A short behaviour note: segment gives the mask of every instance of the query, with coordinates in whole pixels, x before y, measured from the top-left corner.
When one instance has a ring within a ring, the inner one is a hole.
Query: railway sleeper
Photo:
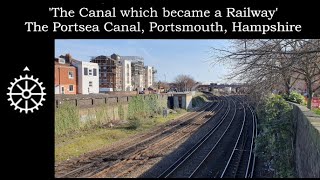
[[[102,159],[104,162],[113,161],[119,160],[119,158],[115,157],[107,157]]]

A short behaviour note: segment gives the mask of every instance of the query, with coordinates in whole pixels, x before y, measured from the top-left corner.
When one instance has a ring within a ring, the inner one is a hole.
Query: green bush
[[[139,128],[142,124],[142,120],[140,118],[136,117],[133,118],[129,120],[129,124],[128,129],[135,129]]]
[[[269,163],[274,171],[274,177],[294,177],[294,149],[293,151],[294,127],[293,120],[291,111],[292,107],[279,95],[272,95],[266,99],[264,103],[257,108],[257,115],[259,119],[258,132],[260,133],[256,139],[256,151],[259,157],[265,162]]]
[[[132,98],[129,102],[128,107],[128,119],[140,118],[141,119],[147,119],[154,116],[159,115],[162,113],[162,109],[165,107],[167,107],[167,101],[166,97],[165,99],[157,98],[159,97],[155,94],[150,94],[152,95],[144,96],[141,95],[133,97]]]
[[[300,104],[303,104],[305,100],[304,96],[299,93],[295,91],[291,91],[289,95],[284,95],[283,98],[288,101]]]

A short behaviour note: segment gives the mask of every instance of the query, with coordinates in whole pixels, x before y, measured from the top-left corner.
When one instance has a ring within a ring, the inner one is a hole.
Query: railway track
[[[184,128],[172,133],[166,137],[159,141],[151,145],[147,148],[134,154],[128,158],[114,165],[109,167],[90,177],[96,178],[107,177],[126,177],[127,174],[129,174],[139,166],[143,165],[145,163],[150,159],[156,157],[162,156],[162,153],[166,151],[169,148],[175,145],[187,137],[208,121],[215,115],[213,111],[219,112],[223,106],[217,107],[220,105],[218,104],[207,112],[203,114],[193,122]]]
[[[59,177],[88,177],[93,178],[116,177],[131,177],[130,174],[135,172],[135,170],[142,167],[153,159],[165,156],[167,152],[183,142],[201,127],[210,121],[210,127],[203,137],[199,138],[199,140],[179,158],[159,173],[158,178],[187,177],[187,178],[208,177],[233,177],[231,178],[239,177],[252,178],[254,173],[255,156],[253,152],[254,146],[254,139],[257,134],[256,127],[256,117],[251,106],[240,97],[233,96],[227,97],[209,97],[213,102],[199,109],[195,112],[180,117],[176,124],[171,123],[155,133],[142,136],[132,140],[138,142],[134,143],[127,142],[123,144],[124,149],[120,152],[108,153],[101,154],[82,165],[81,164]]]
[[[192,147],[183,155],[168,168],[159,175],[158,178],[183,177],[191,177],[194,172],[199,166],[210,152],[214,149],[216,145],[212,146],[207,146],[208,143],[213,142],[218,142],[221,140],[221,136],[213,136],[216,134],[225,133],[234,119],[236,110],[235,106],[236,106],[235,102],[232,99],[226,100],[228,103],[227,108],[223,116],[219,119],[218,123],[209,130],[207,134],[206,134]],[[234,111],[231,111],[232,107],[231,103],[233,103],[233,107]]]
[[[221,109],[216,110],[219,106],[221,102],[218,97],[214,97],[209,94],[209,99],[216,101],[209,106],[204,106],[196,112],[185,115],[179,118],[180,120],[175,123],[174,125],[170,124],[166,127],[166,126],[157,133],[147,135],[139,137],[131,141],[137,141],[137,143],[133,143],[128,145],[130,143],[125,143],[121,145],[124,149],[120,152],[110,153],[103,153],[96,157],[80,163],[68,169],[63,170],[61,171],[67,173],[61,173],[56,177],[89,177],[94,174],[102,170],[120,162],[124,159],[132,159],[133,156],[125,157],[120,155],[130,154],[141,151],[148,148],[152,142],[156,142],[162,139],[163,142],[168,141],[169,135],[170,134],[178,129],[185,129],[183,138],[192,132],[191,128],[200,125],[196,120],[202,120],[209,116],[213,115],[213,111],[217,112]],[[108,152],[112,151],[111,148]]]
[[[159,175],[158,178],[187,178],[210,177],[252,177],[254,168],[254,157],[253,153],[254,141],[254,135],[256,132],[256,123],[254,113],[251,107],[238,98],[233,98],[235,99],[230,101],[233,102],[235,110],[230,112],[230,108],[225,112],[233,114],[230,121],[226,121],[226,116],[221,117],[220,123],[204,136],[204,137],[179,159],[176,161],[168,168]],[[251,116],[247,116],[246,110],[251,112]],[[233,147],[232,152],[228,151],[229,147]],[[242,118],[235,118],[235,117],[243,117],[241,121],[238,120]],[[224,157],[230,157],[228,159]],[[224,123],[225,125],[220,125]]]
[[[241,128],[241,131],[239,135],[236,143],[231,154],[227,163],[221,175],[219,176],[222,178],[252,178],[253,176],[254,166],[255,162],[253,153],[254,145],[254,139],[256,135],[256,121],[254,112],[250,105],[247,103],[243,102],[243,104],[248,107],[247,108],[248,113],[246,113],[247,117],[243,124]]]

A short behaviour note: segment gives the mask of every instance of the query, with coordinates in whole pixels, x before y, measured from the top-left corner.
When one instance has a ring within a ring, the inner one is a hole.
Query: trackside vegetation
[[[292,116],[292,108],[281,95],[272,95],[265,99],[265,100],[262,104],[257,107],[258,125],[258,130],[259,134],[256,140],[256,150],[258,157],[262,159],[263,162],[265,162],[265,167],[272,175],[272,177],[280,178],[289,177],[295,177],[294,166],[294,124]],[[296,96],[294,95],[290,97],[297,102],[300,102],[299,98],[292,98]]]

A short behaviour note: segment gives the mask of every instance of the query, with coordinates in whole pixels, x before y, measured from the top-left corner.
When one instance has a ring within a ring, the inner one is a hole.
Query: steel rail
[[[227,98],[223,96],[226,100],[228,102],[228,106],[227,110],[220,119],[218,123],[214,127],[210,129],[208,133],[205,135],[193,146],[183,155],[177,160],[168,168],[159,175],[158,178],[162,178],[162,177],[166,178],[176,170],[182,164],[205,142],[218,128],[222,123],[228,114],[231,108],[230,109],[230,104],[228,99]],[[221,109],[223,106],[220,108]]]
[[[235,144],[232,152],[226,165],[221,175],[220,174],[220,178],[224,178],[223,177],[226,171],[230,164],[230,163],[235,151],[236,151],[236,148],[238,144],[243,131],[246,120],[246,114],[244,105],[242,103],[242,105],[244,109],[244,113],[243,120],[241,128],[239,135]]]

